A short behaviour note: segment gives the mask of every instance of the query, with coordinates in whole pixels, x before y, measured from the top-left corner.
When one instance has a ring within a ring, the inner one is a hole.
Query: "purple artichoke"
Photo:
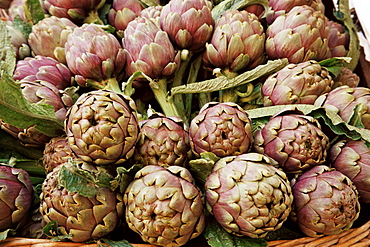
[[[236,72],[244,68],[253,68],[261,64],[265,61],[264,51],[265,39],[264,29],[257,16],[246,11],[227,10],[216,22],[210,44],[206,44],[206,51],[204,52],[203,59],[204,64],[208,67],[219,68],[223,70],[228,70],[232,72]]]
[[[126,65],[126,71],[129,76],[138,71],[142,72],[153,79],[165,78],[174,74],[178,67],[180,62],[180,53],[176,52],[166,32],[161,30],[152,19],[148,19],[143,17],[139,17],[129,23],[124,33],[124,37],[122,41],[127,60]]]
[[[197,115],[191,120],[189,132],[191,146],[194,154],[198,156],[203,152],[211,152],[215,154],[219,157],[223,157],[231,155],[238,155],[249,151],[252,143],[252,136],[251,121],[247,113],[237,104],[229,102],[224,103],[210,102],[202,107]]]
[[[328,44],[331,54],[332,57],[344,57],[347,55],[349,47],[349,34],[345,31],[345,27],[341,24],[337,22],[333,21],[328,21],[328,24],[330,28],[330,34],[328,42]]]
[[[294,199],[293,202],[293,215],[301,231],[308,236],[313,237],[319,237],[325,235],[332,235],[339,234],[351,228],[354,221],[359,217],[360,205],[358,199],[358,193],[356,188],[350,179],[342,173],[323,165],[319,165],[308,170],[295,181],[293,183],[292,187]]]
[[[187,166],[189,160],[192,154],[190,146],[188,128],[179,117],[166,117],[161,114],[153,114],[147,119],[139,122],[141,134],[139,139],[135,147],[135,153],[133,158],[136,163],[140,165],[158,165],[166,167],[172,165],[183,166]]]
[[[370,201],[370,151],[369,147],[367,147],[365,142],[361,140],[357,140],[345,139],[337,142],[331,147],[329,152],[330,156],[331,166],[345,175],[349,177],[356,187],[359,193],[359,198],[360,202],[369,203]]]
[[[319,61],[331,57],[328,42],[330,31],[327,18],[321,11],[317,11],[311,7],[307,6],[296,6],[289,11],[286,15],[279,16],[266,30],[266,53],[270,59],[287,58],[290,63],[298,63],[310,60],[317,60]]]
[[[258,152],[266,155],[272,158],[278,162],[280,167],[287,173],[301,173],[314,166],[322,164],[326,161],[327,153],[329,146],[329,139],[321,129],[321,126],[317,120],[310,116],[295,114],[289,114],[285,115],[278,115],[273,117],[255,134],[254,145],[254,150]]]
[[[338,76],[334,78],[334,83],[332,87],[332,89],[334,89],[338,87],[346,85],[352,88],[359,86],[360,78],[356,73],[349,69],[345,67],[344,66],[341,70],[341,71]]]
[[[24,59],[17,62],[16,68],[13,76],[14,80],[24,82],[46,82],[51,84],[57,88],[57,89],[62,90],[73,85],[73,75],[67,66],[50,57],[49,57],[39,55],[34,57],[28,57]]]
[[[202,49],[206,43],[211,37],[213,30],[214,21],[211,14],[212,2],[207,0],[170,0],[162,9],[160,17],[160,24],[162,29],[167,32],[172,42],[180,49],[186,49],[194,51],[195,50]]]
[[[15,52],[16,52],[16,59],[18,60],[23,59],[31,55],[31,50],[28,44],[27,39],[23,33],[18,29],[15,28],[11,25],[6,25],[7,28],[9,33],[11,43],[13,44]]]
[[[334,89],[328,93],[321,96],[316,100],[315,105],[324,107],[335,112],[341,117],[343,121],[348,122],[352,121],[353,117],[357,118],[358,117],[366,129],[370,129],[370,89],[363,87],[357,87],[351,88],[345,85]],[[354,116],[355,110],[356,108],[356,116]]]
[[[68,35],[74,31],[72,30],[78,26],[66,18],[59,18],[55,16],[51,16],[43,19],[34,25],[32,27],[32,31],[29,35],[28,41],[33,53],[36,55],[40,55],[53,58],[66,65],[65,50],[64,46],[67,41]]]
[[[264,106],[294,104],[313,104],[318,97],[330,91],[334,82],[327,69],[323,67],[316,61],[311,60],[309,61],[303,62],[296,64],[289,64],[282,69],[268,77],[262,86],[263,102]]]
[[[75,28],[72,33],[68,36],[68,40],[65,44],[66,61],[69,68],[75,76],[75,79],[78,84],[82,86],[92,86],[96,88],[101,88],[106,86],[107,80],[112,79],[118,80],[124,75],[125,57],[122,47],[116,37],[108,33],[98,26],[94,24],[85,24],[80,27]]]
[[[245,235],[253,238],[264,237],[269,232],[279,229],[287,219],[292,209],[293,196],[289,182],[285,173],[279,169],[273,166],[277,163],[270,158],[261,154],[255,153],[240,154],[242,155],[224,157],[217,161],[214,166],[212,172],[208,177],[205,183],[206,203],[207,209],[213,214],[215,218],[226,231],[238,235]]]
[[[23,221],[28,217],[33,198],[33,187],[32,182],[29,175],[26,171],[6,165],[0,163],[0,188],[1,192],[0,205],[0,231],[4,231],[10,228],[12,229],[16,229],[22,221]]]
[[[119,0],[113,0],[112,7],[109,12],[108,15],[108,20],[109,24],[116,28],[116,33],[121,39],[123,36],[123,32],[126,28],[129,22],[133,20],[138,16],[139,16],[141,12],[144,8],[139,0],[127,0],[123,1]]]

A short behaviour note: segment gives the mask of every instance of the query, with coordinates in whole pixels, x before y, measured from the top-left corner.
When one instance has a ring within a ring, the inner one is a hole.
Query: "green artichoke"
[[[184,123],[180,117],[167,117],[161,114],[153,114],[147,119],[139,122],[140,130],[141,134],[139,139],[135,146],[135,151],[133,159],[137,164],[145,166],[146,165],[158,165],[167,167],[173,165],[182,166],[186,166],[192,154],[190,146],[188,127]]]
[[[166,168],[154,165],[147,165],[137,172],[134,179],[126,189],[124,196],[124,201],[126,208],[125,217],[129,227],[134,231],[138,233],[144,241],[153,244],[163,246],[182,246],[190,240],[200,235],[205,227],[204,209],[203,205],[204,201],[201,190],[197,187],[191,174],[186,168],[177,166],[170,166]]]
[[[264,237],[269,232],[279,229],[287,219],[292,209],[293,196],[289,181],[285,173],[276,167],[276,161],[264,155],[250,152],[250,153],[234,156],[230,156],[222,158],[216,162],[211,173],[208,177],[205,183],[206,202],[207,208],[226,231],[238,235],[245,235],[253,238]]]
[[[236,72],[244,68],[253,68],[261,64],[265,61],[264,51],[265,41],[265,35],[263,27],[257,16],[246,11],[232,10],[228,10],[217,20],[211,40],[211,42],[206,44],[206,50],[203,56],[203,62],[206,67],[217,68],[224,70],[228,70],[232,72]]]
[[[142,72],[153,79],[160,79],[168,77],[175,73],[180,63],[180,53],[176,52],[166,32],[161,30],[156,24],[155,20],[146,18],[140,16],[130,22],[124,32],[124,37],[122,41],[126,56],[126,72],[129,76],[138,71]]]
[[[176,48],[185,49],[192,51],[196,51],[203,48],[207,41],[211,38],[213,30],[214,21],[211,14],[212,2],[207,0],[170,0],[162,9],[160,17],[160,25],[163,30],[168,33],[169,36]]]
[[[290,63],[299,63],[304,61],[313,60],[319,61],[331,57],[328,42],[330,34],[330,30],[327,17],[320,11],[318,11],[309,6],[294,6],[286,15],[282,15],[276,18],[272,24],[266,29],[266,54],[270,59],[287,58]]]
[[[22,222],[27,218],[29,214],[29,210],[33,201],[33,187],[32,182],[28,173],[24,170],[12,167],[4,164],[0,164],[0,189],[1,193],[0,202],[0,231],[4,231],[10,228],[15,229],[22,224]]]
[[[296,221],[301,231],[308,236],[313,237],[319,237],[325,235],[330,235],[339,234],[351,228],[354,222],[359,217],[360,206],[357,189],[349,178],[340,172],[323,165],[319,165],[308,170],[295,181],[293,181],[292,186],[293,194],[294,198],[293,203],[293,217]]]
[[[309,61],[303,62],[296,64],[289,64],[282,69],[268,77],[265,81],[262,86],[263,102],[264,106],[293,104],[314,104],[315,101],[319,96],[329,92],[333,86],[334,82],[329,73],[328,69],[322,66],[316,60],[311,60]]]
[[[370,203],[370,149],[363,140],[357,140],[345,139],[337,142],[332,145],[329,151],[330,163],[332,167],[341,172],[348,177],[349,177],[356,187],[359,193],[359,202]]]
[[[85,24],[80,27],[75,28],[71,34],[68,37],[65,47],[66,61],[69,68],[75,76],[75,79],[78,84],[84,87],[89,86],[100,89],[105,87],[108,79],[120,80],[124,74],[125,59],[126,59],[121,45],[116,37],[108,33],[100,27],[94,24]]]
[[[40,206],[39,210],[43,217],[42,222],[43,226],[52,221],[57,221],[59,233],[65,235],[72,235],[70,239],[74,242],[82,242],[94,239],[98,239],[103,237],[112,232],[120,223],[124,213],[124,204],[122,200],[122,194],[109,188],[101,186],[97,187],[97,191],[95,195],[91,196],[84,196],[77,192],[67,190],[60,179],[62,168],[66,167],[68,170],[68,163],[58,166],[51,172],[47,174],[46,178],[42,184],[42,191],[40,197]],[[100,172],[95,167],[83,162],[78,163],[80,169],[86,172],[95,173]]]
[[[315,106],[321,106],[336,113],[341,117],[344,122],[350,122],[354,119],[359,119],[362,124],[366,129],[370,129],[370,89],[365,87],[356,87],[352,88],[346,85],[339,87],[332,90],[328,93],[321,96],[315,101]]]
[[[272,158],[278,162],[280,167],[287,173],[301,173],[310,168],[317,165],[323,164],[326,160],[329,147],[329,139],[322,130],[318,121],[312,117],[298,114],[288,114],[284,115],[278,115],[271,118],[261,129],[256,132],[254,142],[254,149],[256,152],[264,154]]]
[[[135,103],[130,97],[107,90],[95,90],[81,95],[73,106],[68,110],[65,123],[65,129],[69,144],[72,150],[78,157],[87,162],[92,162],[97,165],[110,165],[122,163],[133,155],[135,146],[139,135],[139,129]]]
[[[72,21],[66,18],[59,18],[55,16],[51,16],[43,19],[34,25],[32,26],[32,30],[28,38],[28,43],[32,50],[35,55],[40,55],[53,58],[66,65],[65,50],[64,46],[67,40],[69,34],[73,32],[73,29],[77,27]]]
[[[252,142],[252,136],[251,121],[248,115],[240,106],[235,103],[227,102],[223,103],[215,102],[210,102],[202,107],[199,112],[191,121],[189,130],[190,142],[193,153],[198,156],[203,152],[211,152],[220,157],[245,153],[250,150]]]

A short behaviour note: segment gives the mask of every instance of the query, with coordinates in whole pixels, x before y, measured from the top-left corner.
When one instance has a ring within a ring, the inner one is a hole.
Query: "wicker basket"
[[[274,247],[272,246],[283,247],[326,247],[330,246],[343,247],[361,247],[370,246],[370,220],[368,222],[357,228],[353,228],[342,233],[337,235],[325,236],[319,238],[305,237],[300,238],[291,240],[283,240],[269,241],[267,246]],[[0,242],[0,247],[98,247],[98,244],[71,243],[69,242],[55,242],[50,240],[44,239],[16,238],[9,238]],[[135,247],[155,247],[154,245],[146,244],[131,244]],[[198,245],[196,247],[207,247],[207,245],[202,246]]]

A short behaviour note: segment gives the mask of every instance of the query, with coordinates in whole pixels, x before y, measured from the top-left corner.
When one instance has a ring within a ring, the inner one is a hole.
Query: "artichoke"
[[[51,16],[43,19],[32,26],[32,30],[28,38],[28,43],[32,50],[35,55],[41,55],[47,57],[53,58],[57,60],[61,63],[66,64],[65,51],[64,47],[67,40],[68,35],[74,31],[72,30],[78,26],[72,22],[72,21],[66,18],[59,18],[55,16]]]
[[[78,157],[87,162],[92,162],[97,165],[121,164],[133,155],[135,146],[139,135],[139,129],[135,103],[130,97],[107,90],[94,90],[81,95],[72,107],[68,110],[65,123],[65,129],[69,144],[72,150]]]
[[[186,49],[192,51],[196,51],[203,48],[207,41],[211,38],[213,30],[214,21],[211,14],[212,2],[207,0],[170,0],[162,9],[160,17],[160,25],[163,30],[168,33],[171,40],[176,47],[180,49]]]
[[[162,246],[182,246],[190,240],[200,235],[205,227],[204,209],[203,205],[204,201],[201,190],[195,185],[194,180],[191,174],[186,168],[177,166],[170,166],[166,168],[155,165],[149,165],[144,167],[136,173],[134,180],[128,186],[124,194],[124,201],[126,208],[125,217],[129,227],[140,235],[143,241]]]
[[[292,209],[293,196],[289,181],[284,172],[273,166],[277,163],[270,158],[264,155],[252,152],[235,156],[230,156],[222,158],[216,162],[211,173],[206,180],[205,184],[207,209],[213,214],[215,218],[226,231],[238,235],[245,235],[253,238],[264,237],[269,232],[279,229],[287,219]]]
[[[180,117],[167,117],[161,114],[152,114],[148,119],[140,121],[139,123],[141,135],[135,147],[135,152],[133,158],[136,163],[140,165],[158,165],[166,167],[171,165],[186,166],[192,154],[190,146],[188,128],[184,123]]]
[[[334,83],[332,87],[332,89],[334,89],[338,87],[346,85],[353,88],[358,86],[360,81],[360,78],[356,73],[349,69],[345,67],[343,67],[340,72],[339,75],[334,78]]]
[[[59,136],[52,138],[51,138],[49,142],[45,144],[45,147],[43,151],[43,155],[42,160],[44,168],[46,173],[50,173],[55,167],[65,163],[71,160],[73,160],[77,159],[76,155],[74,154],[69,145],[67,138],[63,135],[64,136]]]
[[[190,142],[193,153],[198,156],[203,152],[211,152],[220,157],[245,153],[249,151],[252,143],[252,136],[251,121],[247,113],[240,106],[235,103],[229,102],[222,103],[214,102],[210,102],[203,106],[195,117],[191,121],[189,130]]]
[[[180,53],[176,52],[166,32],[160,29],[155,22],[155,20],[146,18],[140,16],[130,22],[124,32],[124,37],[122,41],[127,60],[126,63],[126,72],[129,76],[138,71],[142,72],[153,79],[160,79],[168,77],[175,73],[180,63]]]
[[[25,36],[20,30],[13,27],[13,25],[6,25],[10,38],[10,40],[16,53],[16,59],[18,60],[23,59],[31,55],[31,50],[28,44],[27,38]]]
[[[0,204],[0,231],[4,231],[10,228],[14,229],[21,225],[22,221],[27,218],[33,199],[33,187],[32,182],[28,173],[24,170],[12,167],[4,164],[0,164],[0,189],[1,193]]]
[[[263,102],[264,106],[293,104],[314,104],[315,101],[319,96],[329,92],[333,86],[334,82],[327,68],[323,67],[316,61],[311,60],[309,61],[303,62],[296,64],[289,64],[282,69],[268,77],[262,86]]]
[[[246,11],[227,10],[216,22],[210,44],[206,44],[206,51],[204,52],[203,59],[204,65],[208,67],[219,68],[223,70],[228,70],[232,72],[236,72],[244,68],[253,68],[261,64],[265,61],[264,51],[265,39],[264,29],[257,16]]]
[[[328,93],[321,96],[315,101],[315,106],[321,106],[338,114],[344,122],[359,121],[366,129],[370,129],[370,89],[365,87],[357,87],[351,88],[346,85],[339,87],[332,90]]]
[[[328,42],[328,44],[331,54],[332,57],[344,57],[347,55],[349,47],[349,37],[350,39],[348,32],[345,31],[345,28],[341,23],[333,21],[329,20],[331,21],[327,21],[330,28],[330,34]]]
[[[108,20],[109,24],[113,26],[116,30],[116,33],[118,37],[122,38],[123,36],[123,32],[126,28],[129,22],[133,20],[138,16],[140,16],[142,10],[144,9],[140,1],[136,0],[128,0],[124,1],[118,0],[113,0],[112,7],[109,11],[108,16]]]
[[[266,29],[266,54],[270,59],[287,58],[290,63],[298,63],[310,60],[315,60],[319,61],[331,57],[328,42],[330,30],[327,17],[320,11],[318,11],[309,6],[294,6],[286,15],[282,15],[276,18],[274,22]]]
[[[292,189],[294,198],[293,203],[293,216],[302,232],[308,236],[313,237],[319,237],[325,235],[330,235],[339,234],[351,228],[354,221],[359,217],[360,206],[357,189],[349,178],[340,172],[323,165],[319,165],[308,170],[295,181],[293,181]]]
[[[88,0],[76,1],[54,0],[43,0],[43,6],[47,11],[50,15],[55,16],[61,18],[67,18],[76,23],[80,24],[92,13],[96,12],[105,2],[105,0]]]
[[[75,76],[75,79],[78,84],[84,87],[89,86],[99,89],[104,88],[107,84],[107,80],[112,79],[119,81],[124,74],[125,56],[122,48],[116,37],[108,33],[100,27],[94,24],[85,24],[80,27],[75,28],[71,34],[68,37],[65,47],[66,61],[69,68]]]
[[[345,139],[339,141],[332,145],[329,151],[330,162],[332,167],[341,172],[348,177],[349,177],[356,187],[359,193],[359,198],[360,202],[369,203],[370,201],[370,149],[363,140],[357,140]]]
[[[90,196],[86,196],[74,191],[69,191],[61,180],[61,175],[62,168],[68,169],[68,163],[56,167],[51,173],[47,174],[46,178],[42,184],[42,191],[40,195],[40,206],[39,210],[42,215],[42,224],[43,226],[52,221],[56,221],[58,225],[58,229],[61,234],[65,235],[72,234],[70,239],[74,242],[82,242],[94,239],[98,239],[103,237],[112,232],[120,223],[124,213],[124,205],[122,199],[122,194],[109,188],[101,186],[95,187],[97,194]],[[100,171],[91,166],[83,162],[78,164],[78,169],[82,170],[86,172],[95,173]]]
[[[67,66],[52,58],[40,55],[33,57],[27,57],[24,59],[17,62],[15,70],[13,76],[14,80],[24,82],[46,82],[53,85],[58,89],[61,90],[66,88],[72,86],[74,82],[73,75]]]
[[[278,162],[280,167],[287,173],[301,173],[314,166],[322,164],[326,161],[327,154],[329,147],[329,139],[322,130],[318,121],[312,117],[298,114],[288,114],[282,115],[273,116],[261,129],[256,132],[254,142],[254,149],[256,152],[264,154],[272,158]]]
[[[163,8],[163,6],[161,5],[158,5],[154,6],[150,6],[146,8],[145,8],[141,11],[140,16],[145,18],[152,19],[157,25],[160,29],[160,15]]]

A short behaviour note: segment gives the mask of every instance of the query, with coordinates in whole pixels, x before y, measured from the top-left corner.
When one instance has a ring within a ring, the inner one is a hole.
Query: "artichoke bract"
[[[360,205],[358,198],[358,193],[356,188],[350,179],[342,173],[323,165],[319,165],[310,169],[300,176],[297,180],[292,182],[293,197],[294,195],[293,206],[293,217],[296,221],[301,231],[308,236],[313,237],[319,237],[325,235],[330,235],[339,234],[351,228],[354,222],[359,217]]]
[[[31,54],[31,50],[28,43],[26,36],[18,29],[13,27],[13,25],[6,25],[10,38],[10,40],[16,53],[16,59],[18,60],[23,59],[30,56]]]
[[[69,144],[72,150],[78,157],[87,162],[92,162],[97,165],[121,164],[133,155],[135,146],[139,135],[139,129],[135,103],[130,97],[107,90],[94,90],[81,95],[72,107],[68,110],[65,122],[65,129]]]
[[[28,43],[32,50],[35,55],[40,55],[53,58],[66,65],[65,50],[64,46],[67,41],[68,35],[78,26],[70,20],[66,18],[59,18],[55,16],[51,16],[43,19],[32,26],[32,30],[28,38]]]
[[[331,57],[328,42],[330,31],[327,18],[321,11],[318,11],[309,6],[294,6],[286,15],[282,15],[276,18],[272,24],[266,29],[266,42],[265,47],[267,56],[271,59],[286,58],[288,59],[290,63],[299,63],[304,61],[313,60],[319,61]]]
[[[221,103],[217,102],[209,102],[201,108],[199,112],[191,121],[189,130],[190,142],[193,153],[198,156],[203,152],[211,152],[220,157],[245,153],[250,150],[252,143],[252,134],[251,121],[247,113],[238,105],[236,103],[228,102]]]
[[[173,165],[186,166],[192,154],[189,138],[188,127],[180,117],[167,117],[161,114],[153,114],[147,119],[139,122],[140,130],[141,134],[139,139],[135,146],[135,151],[133,159],[137,164],[145,166],[146,165],[158,165],[167,167]]]
[[[282,69],[268,77],[262,86],[263,102],[264,106],[295,104],[314,104],[315,101],[319,96],[329,92],[333,86],[334,82],[327,69],[314,60],[310,60],[296,64],[289,64]]]
[[[265,61],[264,51],[265,39],[264,29],[257,16],[246,11],[232,10],[228,10],[216,21],[215,28],[210,43],[206,43],[206,51],[204,52],[203,59],[205,66],[214,68],[218,68],[235,72],[244,68],[253,68],[261,64]]]
[[[322,130],[318,121],[312,117],[298,114],[289,114],[285,115],[278,115],[271,118],[261,129],[256,132],[254,142],[254,149],[256,152],[264,154],[276,160],[281,168],[287,173],[301,173],[314,166],[322,164],[326,161],[329,147],[329,139]]]
[[[60,183],[60,175],[61,169],[65,164],[56,167],[52,172],[48,173],[42,185],[42,191],[40,195],[40,205],[39,209],[42,216],[42,224],[43,226],[52,221],[56,221],[61,234],[65,235],[72,234],[71,240],[74,242],[83,242],[88,240],[101,238],[113,231],[121,221],[124,213],[124,204],[122,200],[122,194],[107,187],[98,187],[97,192],[94,196],[88,197],[76,192],[69,191]],[[81,163],[79,168],[90,172],[95,171],[93,166]]]
[[[332,87],[332,89],[334,89],[338,87],[346,85],[353,88],[358,86],[360,81],[360,78],[356,73],[349,69],[345,67],[343,67],[340,72],[334,79],[334,83]]]
[[[328,24],[330,28],[330,33],[329,37],[328,44],[331,54],[332,57],[344,57],[347,55],[349,47],[349,41],[350,37],[348,33],[348,32],[345,31],[345,28],[341,23],[333,21],[328,21]]]
[[[213,6],[211,1],[205,0],[170,0],[162,9],[160,17],[160,25],[163,30],[168,33],[169,36],[176,48],[182,49],[186,49],[190,51],[196,51],[203,48],[207,41],[211,38],[213,30],[214,21],[211,12]]]
[[[146,75],[153,79],[160,79],[168,77],[175,73],[180,63],[180,53],[176,52],[166,32],[160,29],[157,25],[154,19],[145,18],[141,16],[130,22],[124,32],[124,37],[122,41],[125,53],[127,59],[126,64],[126,73],[130,76],[137,71],[141,71]]]
[[[123,37],[123,32],[126,28],[129,22],[133,20],[138,16],[140,16],[142,10],[144,9],[141,3],[137,0],[128,0],[124,1],[118,0],[113,0],[112,4],[112,8],[109,11],[108,16],[108,20],[109,24],[115,27],[117,36],[121,38]]]
[[[315,102],[315,106],[321,106],[336,113],[341,117],[343,121],[347,122],[351,121],[355,113],[357,114],[356,119],[357,117],[361,120],[363,127],[370,130],[370,89],[365,87],[356,87],[352,88],[346,85],[335,88],[328,93],[320,96]]]
[[[361,140],[357,140],[345,139],[337,142],[332,145],[329,151],[330,163],[332,167],[341,172],[348,177],[349,177],[356,187],[359,193],[359,198],[360,202],[370,203],[370,151],[369,147],[367,147],[365,142]]]
[[[8,229],[13,229],[17,228],[23,220],[27,218],[29,214],[29,210],[33,201],[33,187],[32,182],[28,173],[24,170],[12,167],[4,164],[0,164],[0,188],[1,192],[0,205],[0,231],[4,231]]]
[[[276,161],[264,155],[252,152],[235,156],[230,156],[222,158],[216,162],[211,173],[206,180],[205,184],[206,202],[207,209],[213,214],[215,218],[226,231],[238,235],[245,235],[253,238],[264,237],[269,232],[279,229],[287,219],[292,209],[293,196],[289,181],[285,173],[276,167]]]
[[[68,37],[65,47],[66,61],[69,68],[75,76],[75,79],[78,84],[85,87],[88,86],[92,86],[99,89],[103,88],[107,83],[106,81],[110,79],[119,80],[124,75],[125,57],[122,47],[117,38],[113,35],[108,33],[100,27],[94,24],[84,24],[80,27],[76,27]]]
[[[163,246],[181,246],[201,234],[205,226],[204,205],[203,207],[204,199],[201,190],[197,187],[191,174],[186,168],[178,166],[170,166],[166,168],[154,165],[148,165],[139,170],[136,174],[134,179],[126,189],[124,196],[124,201],[126,208],[125,217],[129,227],[140,235],[143,240],[152,244]]]

